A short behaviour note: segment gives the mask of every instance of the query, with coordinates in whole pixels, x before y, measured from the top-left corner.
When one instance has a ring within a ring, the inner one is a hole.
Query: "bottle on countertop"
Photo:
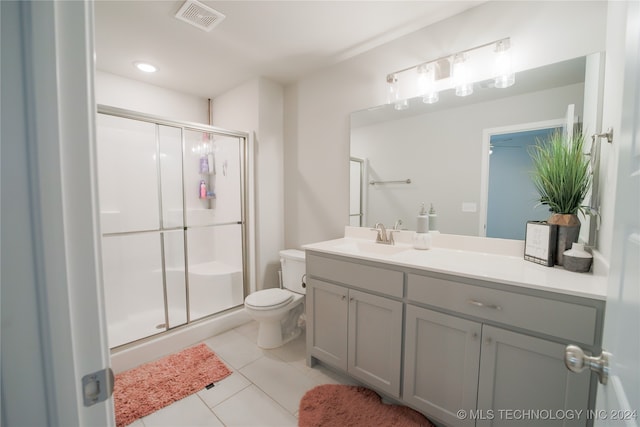
[[[429,231],[429,218],[424,203],[422,203],[420,212],[419,213],[417,217],[417,226],[416,231],[419,233],[425,233]]]
[[[425,204],[422,203],[420,212],[417,217],[417,223],[416,232],[413,238],[413,245],[415,249],[430,249],[431,245],[431,236],[428,231],[429,231],[429,217],[425,208]]]
[[[436,231],[438,230],[437,223],[437,215],[433,205],[432,203],[428,214],[429,231]]]

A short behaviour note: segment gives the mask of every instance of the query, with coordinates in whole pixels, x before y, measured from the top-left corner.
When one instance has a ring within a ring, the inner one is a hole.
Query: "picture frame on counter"
[[[548,223],[545,221],[528,221],[526,225],[525,240],[524,259],[534,263],[550,267],[554,266],[555,255],[557,236],[557,225]]]

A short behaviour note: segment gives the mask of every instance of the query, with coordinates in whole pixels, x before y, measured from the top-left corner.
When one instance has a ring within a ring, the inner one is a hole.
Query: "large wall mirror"
[[[417,214],[422,203],[429,207],[432,203],[438,215],[438,230],[444,233],[517,239],[524,239],[525,221],[547,219],[550,212],[544,207],[535,207],[537,195],[530,181],[530,160],[527,147],[550,132],[567,126],[567,121],[577,121],[583,126],[585,135],[590,135],[599,130],[604,55],[599,53],[516,73],[516,84],[506,89],[495,89],[489,82],[476,83],[474,93],[466,97],[456,97],[453,90],[441,92],[438,104],[424,104],[421,98],[409,99],[409,109],[397,110],[389,104],[351,113],[350,224],[356,226],[372,226],[379,221],[391,227],[401,219],[403,229],[415,230]],[[592,226],[583,217],[582,239],[589,242]]]

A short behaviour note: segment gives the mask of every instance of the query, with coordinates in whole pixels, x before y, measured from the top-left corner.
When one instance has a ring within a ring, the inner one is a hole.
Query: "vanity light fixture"
[[[469,49],[410,67],[399,70],[387,75],[387,104],[393,104],[395,109],[401,110],[409,107],[408,99],[417,96],[421,96],[424,103],[430,104],[439,101],[439,92],[448,89],[455,88],[456,96],[470,96],[474,90],[474,82],[478,82],[488,80],[492,82],[492,86],[498,88],[506,88],[512,86],[515,82],[515,73],[513,72],[512,53],[510,39],[508,37]],[[402,96],[397,82],[402,78]]]
[[[471,82],[469,75],[470,73],[465,55],[464,53],[458,53],[453,57],[452,75],[455,87],[456,96],[460,96],[462,97],[470,95],[473,93],[473,82]]]
[[[398,95],[398,82],[396,74],[389,74],[386,79],[387,83],[387,104],[395,103]]]
[[[387,76],[387,85],[388,83],[387,92],[387,104],[394,104],[394,109],[399,110],[403,110],[408,108],[408,99],[402,99],[400,95],[398,78],[396,74],[391,74]]]
[[[144,62],[140,61],[136,61],[135,63],[134,61],[134,66],[139,70],[148,73],[153,73],[157,71],[157,67],[149,63]]]
[[[500,88],[506,88],[512,86],[515,82],[515,76],[513,72],[510,45],[510,41],[508,38],[496,42],[494,51],[496,56],[495,61],[495,87]]]
[[[435,86],[435,67],[434,63],[427,63],[418,67],[418,78],[419,92],[422,97],[424,103],[431,104],[438,102],[439,98],[439,94]]]

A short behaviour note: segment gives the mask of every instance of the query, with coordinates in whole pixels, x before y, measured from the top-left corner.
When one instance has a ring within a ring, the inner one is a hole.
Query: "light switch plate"
[[[477,204],[474,202],[463,202],[462,205],[462,212],[473,212],[473,213],[477,212]]]

